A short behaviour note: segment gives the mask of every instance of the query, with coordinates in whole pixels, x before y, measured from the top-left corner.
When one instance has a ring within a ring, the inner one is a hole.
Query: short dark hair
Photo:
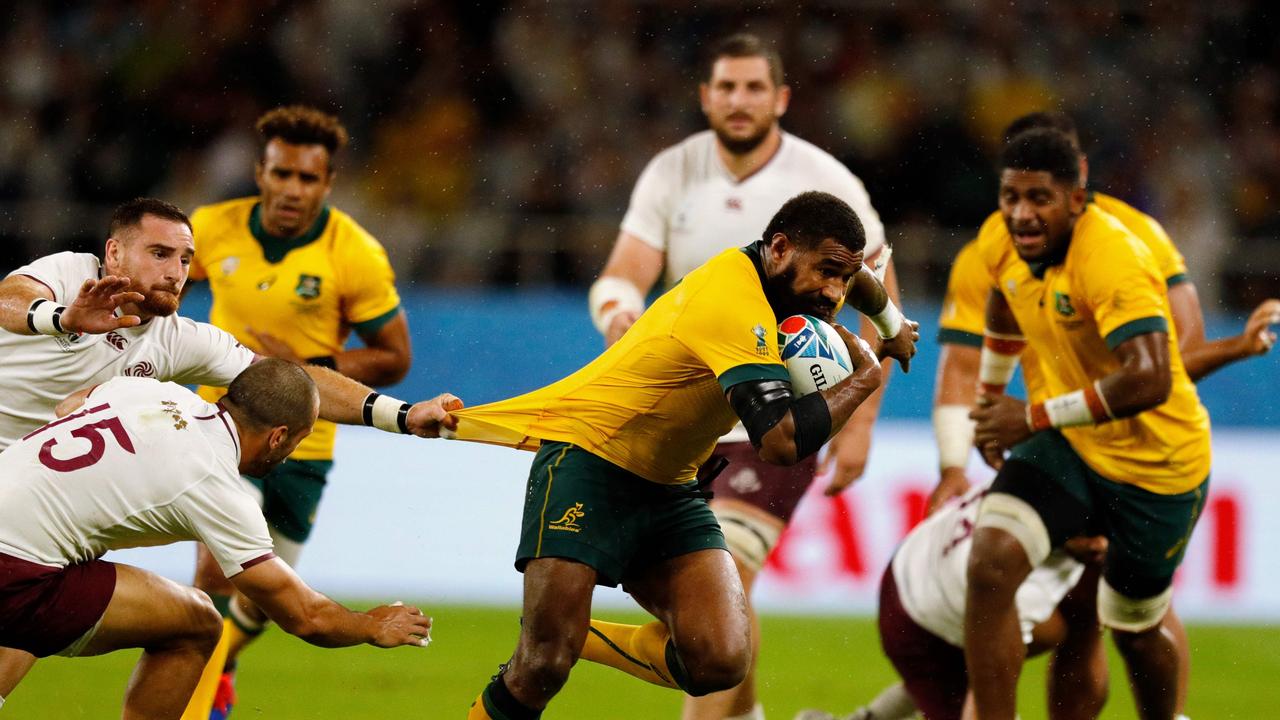
[[[179,208],[158,198],[140,197],[129,201],[115,208],[112,213],[109,224],[108,237],[116,237],[123,229],[135,227],[140,224],[145,216],[150,215],[166,220],[183,224],[190,230],[192,226],[187,215]]]
[[[260,138],[260,156],[272,139],[278,138],[289,144],[300,145],[320,144],[329,152],[330,159],[347,144],[349,138],[347,130],[336,117],[309,106],[292,105],[279,107],[267,112],[258,119],[255,126]]]
[[[722,39],[713,45],[707,57],[706,68],[706,76],[708,80],[713,76],[715,63],[722,58],[762,57],[770,67],[770,77],[776,87],[784,84],[784,73],[781,58],[776,50],[754,34],[740,33]]]
[[[1051,129],[1062,133],[1068,137],[1079,151],[1081,146],[1077,126],[1071,117],[1065,113],[1056,111],[1039,111],[1026,114],[1012,121],[1004,130],[1002,140],[1005,145],[1022,133],[1038,129]]]
[[[311,425],[319,400],[316,385],[301,367],[281,359],[263,358],[253,363],[233,379],[224,400],[235,408],[238,422],[245,422],[257,431],[286,425],[291,434]]]
[[[1073,185],[1079,182],[1080,169],[1078,152],[1067,136],[1061,132],[1050,129],[1035,129],[1016,135],[1003,149],[1000,160],[1001,170],[1008,169],[1049,172],[1055,180]]]
[[[773,216],[762,236],[763,242],[768,243],[775,234],[781,233],[798,246],[808,249],[817,248],[826,238],[832,238],[852,252],[861,252],[865,247],[865,231],[858,216],[847,203],[833,195],[818,191],[808,191],[791,198]]]

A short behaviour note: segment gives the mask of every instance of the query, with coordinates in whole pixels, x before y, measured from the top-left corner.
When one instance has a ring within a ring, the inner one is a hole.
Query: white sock
[[[0,708],[2,708],[5,700],[3,696],[0,696]]]
[[[758,703],[749,711],[739,715],[726,717],[724,720],[765,720],[765,715],[763,709],[762,704]]]
[[[916,706],[905,689],[902,683],[897,683],[885,689],[873,700],[866,706],[874,720],[909,720],[916,715]]]
[[[1190,720],[1189,716],[1183,714],[1179,714],[1175,716],[1174,720]],[[3,701],[0,697],[0,704],[1,706]]]

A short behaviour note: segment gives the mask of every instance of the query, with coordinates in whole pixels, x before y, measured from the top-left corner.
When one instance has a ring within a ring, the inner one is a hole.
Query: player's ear
[[[289,428],[283,424],[272,428],[269,432],[267,440],[268,447],[273,450],[282,446],[286,443],[289,437]]]
[[[699,83],[699,91],[700,105],[702,110],[705,114],[709,112],[709,105],[710,85],[706,82]]]
[[[1078,186],[1072,189],[1069,198],[1069,207],[1072,215],[1079,215],[1084,211],[1087,200],[1087,191],[1082,187]]]
[[[778,88],[778,92],[775,101],[774,114],[780,118],[785,114],[789,106],[789,102],[791,97],[791,88],[787,85],[783,85]]]

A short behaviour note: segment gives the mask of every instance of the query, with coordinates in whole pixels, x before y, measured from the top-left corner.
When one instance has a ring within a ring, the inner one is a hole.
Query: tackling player
[[[1034,130],[1017,136],[1002,150],[1000,208],[1009,238],[980,241],[977,251],[992,280],[979,376],[985,392],[974,411],[976,443],[998,474],[980,510],[969,566],[965,616],[966,660],[979,717],[1010,720],[1015,716],[1016,682],[1026,652],[1018,633],[1013,597],[1025,576],[1068,538],[1101,532],[1109,542],[1098,594],[1098,614],[1126,661],[1140,713],[1145,717],[1173,717],[1179,657],[1174,642],[1160,631],[1171,598],[1171,582],[1206,497],[1210,460],[1209,420],[1178,354],[1164,277],[1150,251],[1115,218],[1088,204],[1079,182],[1079,152],[1067,137],[1053,130]],[[1028,403],[1002,394],[1025,345],[1036,351],[1046,400]]]
[[[266,523],[239,475],[266,473],[307,436],[317,415],[320,400],[314,383],[296,366],[273,359],[251,365],[232,381],[227,396],[215,406],[177,385],[144,378],[115,378],[79,395],[73,412],[26,435],[0,455],[0,629],[0,663],[0,704],[30,667],[29,656],[86,656],[139,647],[144,650],[124,696],[124,718],[178,718],[221,632],[221,620],[205,594],[140,569],[98,559],[109,550],[193,540],[205,542],[231,580],[289,632],[323,647],[426,645],[432,621],[415,608],[397,604],[354,613],[313,590],[274,555]]]
[[[254,172],[260,195],[197,208],[191,219],[197,248],[191,271],[192,280],[209,280],[213,301],[209,320],[258,353],[333,370],[374,387],[399,382],[410,368],[411,354],[408,325],[394,283],[394,276],[383,247],[350,217],[326,203],[336,177],[335,158],[348,141],[347,131],[335,117],[302,105],[272,109],[256,121],[261,153]],[[323,420],[292,456],[266,476],[246,478],[257,488],[279,557],[294,566],[311,531],[333,459],[336,427]],[[227,613],[227,660],[210,717],[220,720],[228,715],[235,701],[232,676],[239,652],[265,629],[266,617],[240,594],[231,599],[232,590],[210,554],[201,550],[195,585],[207,591]],[[220,387],[202,387],[201,396],[212,401],[222,394]],[[343,350],[353,329],[365,347]]]
[[[697,484],[696,471],[710,456],[718,439],[741,419],[760,457],[771,464],[792,465],[817,451],[879,385],[881,369],[869,346],[846,331],[838,329],[853,358],[854,374],[826,390],[796,399],[777,345],[777,321],[799,312],[830,319],[862,265],[863,231],[855,211],[833,195],[808,191],[784,203],[755,244],[722,252],[688,275],[647,309],[624,336],[583,369],[550,386],[516,398],[456,412],[458,438],[537,450],[530,475],[516,568],[524,572],[525,599],[520,638],[515,654],[474,703],[469,717],[517,720],[538,718],[580,656],[696,696],[738,686],[751,662],[751,631],[742,586],[718,524]],[[624,587],[657,621],[638,627],[589,620],[595,584]]]
[[[864,267],[858,281],[875,287],[882,276],[892,298],[878,294],[865,310],[873,319],[863,329],[864,338],[883,337],[880,356],[900,358],[905,369],[914,350],[915,323],[904,320],[893,302],[897,289],[882,225],[860,180],[828,153],[781,129],[779,122],[791,99],[778,54],[753,35],[735,35],[715,44],[709,55],[707,78],[700,86],[701,107],[710,127],[657,155],[639,177],[612,254],[589,295],[591,315],[608,346],[616,342],[644,311],[644,298],[660,279],[669,287],[719,252],[759,235],[777,209],[800,189],[817,189],[838,196],[855,210],[865,230]],[[713,482],[715,497],[711,502],[749,598],[755,578],[818,470],[816,456],[788,468],[761,462],[740,425],[718,443],[712,462],[730,461],[727,470]],[[834,470],[828,493],[837,493],[862,474],[870,444],[871,429],[883,394],[881,389],[862,405],[828,450]],[[753,665],[745,683],[729,692],[686,701],[686,720],[762,717],[754,686],[754,658],[758,650],[758,625],[752,608]]]

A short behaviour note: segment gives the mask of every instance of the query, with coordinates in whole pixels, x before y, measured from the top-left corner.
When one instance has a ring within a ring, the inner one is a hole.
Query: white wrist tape
[[[644,297],[640,290],[629,280],[613,276],[602,276],[594,282],[590,289],[588,298],[590,313],[593,323],[599,332],[605,333],[616,316],[623,312],[634,312],[638,314],[644,311]]]
[[[1093,413],[1086,400],[1084,390],[1079,390],[1053,397],[1045,401],[1044,405],[1052,427],[1058,428],[1091,425],[1097,424]]]
[[[407,415],[411,407],[409,403],[374,392],[366,397],[363,408],[363,420],[365,425],[372,426],[387,432],[404,434],[408,434]]]
[[[63,328],[60,321],[62,315],[65,311],[66,307],[44,298],[38,298],[29,305],[27,316],[27,324],[34,334],[59,335],[67,334]]]
[[[903,315],[891,300],[887,300],[885,307],[880,313],[868,318],[876,328],[880,337],[885,340],[897,336],[903,323]]]
[[[939,465],[941,469],[966,467],[974,441],[976,423],[969,418],[969,407],[958,404],[948,404],[935,407],[932,416],[935,437],[938,449]]]
[[[883,283],[887,270],[889,261],[892,255],[892,247],[885,245],[872,261],[871,266],[873,272],[877,278]]]
[[[1004,387],[1011,381],[1019,361],[1020,355],[1025,346],[1025,340],[1022,336],[1001,334],[986,331],[980,355],[979,383],[985,392],[1003,392]]]

